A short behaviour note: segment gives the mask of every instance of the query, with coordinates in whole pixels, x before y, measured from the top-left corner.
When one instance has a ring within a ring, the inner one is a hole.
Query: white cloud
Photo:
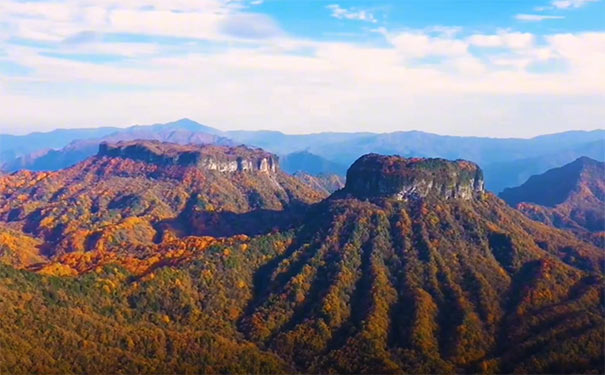
[[[598,0],[556,0],[551,3],[555,8],[560,9],[580,8],[581,7],[588,4],[588,3],[600,1]]]
[[[549,20],[562,19],[565,17],[561,16],[548,15],[530,14],[518,14],[514,16],[516,20],[530,22],[539,22],[545,20]]]
[[[127,1],[107,0],[84,0],[76,2],[22,2],[14,0],[0,1],[0,24],[6,24],[15,37],[45,41],[61,41],[83,31],[103,33],[128,33],[214,40],[263,37],[280,33],[279,28],[272,19],[263,15],[250,13],[242,13],[243,2],[236,0],[177,0],[173,1],[153,0],[131,0]],[[234,22],[238,24],[238,28],[233,27]]]
[[[468,35],[459,28],[432,27],[420,30],[378,30],[387,42],[370,45],[310,40],[289,36],[270,18],[241,7],[249,2],[183,0],[169,3],[161,0],[83,0],[78,2],[50,3],[38,8],[29,3],[0,1],[0,28],[7,33],[0,37],[2,60],[28,67],[29,73],[0,76],[0,103],[11,103],[0,107],[0,124],[26,126],[37,123],[48,127],[159,122],[187,116],[221,128],[265,128],[299,132],[331,130],[389,130],[420,129],[442,133],[508,135],[518,135],[592,126],[603,116],[605,91],[605,32],[552,34],[538,37],[532,34],[507,30],[491,33]],[[131,41],[106,39],[108,33],[145,36]],[[563,69],[536,71],[536,66],[558,63]],[[117,61],[96,62],[94,55],[118,56]],[[16,37],[34,39],[34,43],[19,45],[9,41]],[[55,54],[85,56],[81,59],[58,58]],[[550,113],[541,121],[539,113]],[[573,102],[573,110],[564,105]]]
[[[377,21],[373,14],[366,10],[362,10],[346,9],[341,7],[337,4],[332,4],[325,7],[331,10],[331,16],[338,19],[344,19],[362,21],[376,23]]]
[[[503,47],[511,49],[524,49],[531,48],[535,42],[535,37],[532,33],[510,32],[501,32],[497,34],[475,34],[469,37],[468,42],[472,45],[479,47]]]
[[[404,32],[386,35],[388,39],[398,52],[404,56],[410,58],[421,58],[431,56],[461,56],[467,53],[468,44],[464,41],[449,37],[433,37],[422,32],[415,32]]]

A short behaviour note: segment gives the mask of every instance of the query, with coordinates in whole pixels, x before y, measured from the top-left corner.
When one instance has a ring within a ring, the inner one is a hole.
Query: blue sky
[[[169,121],[186,116],[220,129],[273,129],[291,133],[330,131],[391,131],[416,129],[444,134],[524,137],[566,130],[602,128],[605,115],[605,21],[605,2],[597,0],[495,1],[402,0],[398,1],[205,0],[38,0],[34,1],[4,0],[0,3],[0,102],[9,104],[0,107],[0,132],[23,133],[60,127],[118,126]]]

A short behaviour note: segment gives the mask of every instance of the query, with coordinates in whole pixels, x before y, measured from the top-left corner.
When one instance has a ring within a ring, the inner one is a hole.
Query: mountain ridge
[[[542,173],[551,168],[571,162],[580,156],[588,156],[601,160],[605,158],[605,131],[600,129],[591,131],[574,131],[538,136],[529,139],[447,136],[417,131],[383,133],[339,133],[331,132],[302,135],[292,135],[274,131],[223,131],[196,123],[188,118],[171,123],[146,126],[136,126],[137,131],[148,133],[138,138],[153,138],[153,133],[165,126],[173,127],[180,122],[186,129],[201,131],[213,136],[215,140],[203,143],[220,143],[221,137],[231,139],[234,144],[241,143],[262,148],[284,157],[301,152],[307,152],[322,158],[325,165],[333,165],[327,170],[316,170],[313,163],[301,170],[310,174],[325,173],[344,174],[346,168],[340,166],[349,165],[366,153],[397,154],[409,157],[435,157],[470,160],[479,164],[485,172],[486,186],[488,190],[499,192],[508,187],[516,186],[533,174]],[[28,157],[14,153],[28,154],[48,148],[64,147],[48,142],[31,150],[25,147],[4,147],[0,156],[0,163],[12,166],[10,170],[29,167],[40,170],[58,169],[81,160],[95,151],[89,149],[86,154],[73,152],[71,156],[55,155],[56,150],[37,164],[31,161],[23,162]],[[0,135],[2,145],[13,144],[40,143],[21,141],[4,141]],[[285,164],[287,170],[292,173],[303,168],[295,165],[293,171]]]
[[[572,230],[581,237],[590,239],[596,244],[602,247],[605,233],[605,163],[585,157],[580,157],[573,162],[558,168],[551,169],[542,174],[533,176],[524,183],[518,187],[504,190],[500,195],[502,199],[534,220],[540,221],[555,227]]]

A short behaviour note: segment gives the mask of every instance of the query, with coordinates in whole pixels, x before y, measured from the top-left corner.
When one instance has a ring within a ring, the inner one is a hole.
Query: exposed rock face
[[[444,159],[428,159],[412,158],[408,159],[397,156],[386,156],[374,154],[368,154],[360,158],[348,169],[346,183],[345,192],[360,198],[371,198],[375,197],[392,198],[403,200],[420,197],[434,196],[443,199],[462,199],[467,200],[484,191],[484,183],[482,170],[475,164],[464,160],[448,161]]]
[[[168,144],[154,141],[135,141],[131,142],[121,142],[114,144],[102,143],[99,148],[98,156],[125,158],[165,166],[172,166],[195,167],[227,173],[238,172],[256,172],[275,173],[278,168],[277,156],[258,149],[251,149],[244,146],[228,147],[211,145],[201,146]]]

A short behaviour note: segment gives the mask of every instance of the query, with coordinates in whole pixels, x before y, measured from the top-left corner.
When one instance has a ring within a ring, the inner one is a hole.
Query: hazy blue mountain
[[[550,169],[546,173],[534,175],[520,186],[506,189],[498,195],[510,205],[516,208],[532,219],[559,228],[571,230],[580,237],[591,242],[602,248],[605,242],[605,163],[583,156],[568,164],[561,167]]]
[[[290,135],[272,131],[246,131],[226,132],[229,137],[243,143],[257,146],[279,154],[285,154],[301,151],[306,151],[343,165],[349,165],[359,157],[367,153],[394,154],[419,157],[441,157],[449,159],[462,158],[472,160],[482,165],[519,160],[554,154],[563,149],[569,149],[592,142],[605,142],[605,130],[594,131],[574,131],[540,136],[528,139],[448,136],[427,133],[420,131],[411,131],[387,133],[323,133],[304,135]]]
[[[309,147],[309,151],[337,162],[349,164],[363,154],[372,152],[384,154],[397,154],[405,156],[430,157],[442,157],[448,159],[454,159],[461,158],[471,160],[483,165],[496,162],[530,158],[535,156],[554,153],[561,149],[569,148],[592,141],[603,141],[605,137],[605,131],[600,130],[588,132],[568,132],[527,139],[444,136],[417,131],[376,134],[361,137],[348,141]]]
[[[115,132],[120,128],[108,127],[101,128],[79,129],[59,129],[48,132],[37,132],[25,135],[16,135],[0,134],[0,164],[7,161],[13,160],[17,157],[26,155],[48,149],[58,149],[63,147],[75,140],[102,137]]]
[[[26,155],[44,150],[54,149],[56,150],[64,147],[77,140],[92,139],[97,139],[118,132],[136,132],[147,131],[154,132],[158,130],[186,130],[194,132],[201,132],[218,135],[221,132],[215,129],[198,123],[189,119],[182,119],[177,121],[165,124],[143,125],[137,125],[126,128],[114,127],[85,128],[77,129],[59,129],[47,132],[36,132],[24,135],[18,135],[0,134],[0,163],[8,161],[17,157]]]
[[[553,168],[560,167],[584,156],[600,161],[605,161],[605,140],[584,143],[574,147],[566,149],[563,148],[553,153],[533,157],[488,164],[483,167],[486,181],[486,187],[490,190],[500,193],[503,189],[519,185],[528,180],[531,176],[540,174]]]
[[[225,132],[226,136],[241,143],[252,145],[262,148],[281,155],[299,151],[308,151],[319,154],[313,150],[321,149],[325,146],[341,142],[350,142],[360,138],[372,135],[372,133],[335,133],[331,132],[308,134],[298,135],[286,134],[276,131],[270,131],[261,130],[257,131],[229,131]]]
[[[291,174],[298,172],[305,172],[309,174],[317,176],[317,175],[324,174],[328,175],[333,174],[343,176],[346,174],[347,166],[333,162],[324,158],[306,151],[300,151],[285,155],[280,157],[280,165],[283,170]]]
[[[314,154],[339,165],[349,165],[359,157],[367,153],[396,154],[408,157],[440,157],[448,159],[465,159],[474,161],[483,167],[486,177],[486,185],[489,190],[499,192],[508,187],[518,185],[534,174],[542,173],[551,168],[560,166],[570,162],[581,156],[586,156],[599,160],[605,159],[605,130],[573,131],[536,137],[529,139],[445,136],[416,131],[397,132],[384,134],[360,133],[332,133],[304,135],[288,135],[278,132],[229,132],[229,136],[242,142],[255,145],[277,153],[303,151]],[[310,169],[305,172],[313,173]]]
[[[236,145],[233,141],[227,138],[219,136],[219,131],[187,119],[183,119],[172,123],[144,126],[136,126],[118,130],[101,137],[90,139],[74,140],[63,148],[55,149],[45,149],[6,160],[3,164],[3,170],[10,172],[22,169],[27,169],[37,171],[47,170],[51,171],[61,169],[75,164],[97,153],[99,144],[103,142],[116,142],[140,139],[160,141],[181,144],[216,144],[230,146]]]
[[[359,157],[368,153],[395,154],[407,157],[440,157],[448,159],[465,159],[475,161],[485,170],[487,188],[497,193],[506,187],[518,185],[532,175],[542,173],[551,168],[563,165],[584,155],[602,161],[605,157],[605,130],[575,131],[539,136],[530,139],[446,136],[417,131],[410,131],[387,133],[339,133],[331,132],[300,135],[285,134],[277,131],[223,131],[203,125],[189,119],[182,119],[168,124],[141,125],[123,129],[115,128],[60,130],[23,136],[0,136],[0,161],[8,171],[21,168],[44,169],[60,169],[96,152],[96,146],[101,138],[113,137],[117,140],[152,139],[181,143],[200,143],[199,140],[189,140],[185,137],[165,137],[172,131],[199,133],[217,137],[212,142],[229,139],[235,142],[255,146],[280,155],[286,155],[282,160],[285,169],[292,172],[301,171],[312,174],[327,173],[343,174],[339,170],[349,165]],[[77,142],[96,140],[86,147]]]

